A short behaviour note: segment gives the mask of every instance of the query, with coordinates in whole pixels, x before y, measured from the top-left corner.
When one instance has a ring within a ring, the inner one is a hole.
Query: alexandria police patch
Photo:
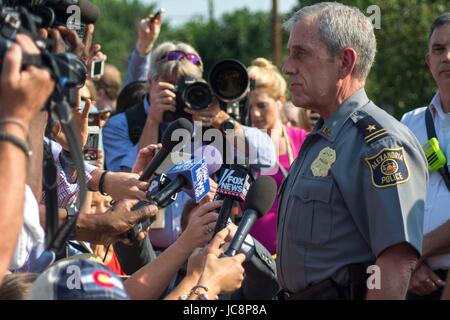
[[[404,151],[404,148],[383,148],[380,152],[373,156],[365,159],[371,171],[372,177],[372,184],[378,188],[382,188],[392,186],[406,182],[409,178],[409,171]]]

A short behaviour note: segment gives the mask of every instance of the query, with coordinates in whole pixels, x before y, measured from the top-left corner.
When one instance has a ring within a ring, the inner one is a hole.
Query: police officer
[[[294,105],[310,109],[320,114],[321,118],[303,144],[298,156],[280,190],[277,273],[283,292],[279,297],[292,299],[404,299],[412,271],[421,253],[424,203],[428,175],[425,157],[417,140],[408,129],[369,100],[364,90],[365,80],[375,59],[376,43],[373,27],[369,19],[358,10],[338,3],[321,3],[300,9],[287,23],[290,34],[288,45],[289,54],[283,70],[290,78],[290,90]]]
[[[431,73],[439,89],[432,99],[428,107],[417,108],[404,115],[401,122],[411,129],[419,141],[425,148],[427,157],[430,161],[430,176],[425,203],[424,224],[424,234],[422,258],[415,270],[411,279],[408,299],[417,300],[440,300],[450,266],[450,240],[449,236],[450,228],[450,172],[449,168],[450,150],[450,11],[438,17],[431,25],[428,42],[428,50],[425,59]]]

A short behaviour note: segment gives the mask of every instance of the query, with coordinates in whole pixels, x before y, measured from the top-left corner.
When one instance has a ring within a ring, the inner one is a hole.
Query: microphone
[[[217,220],[213,236],[226,227],[234,201],[244,202],[252,179],[248,172],[247,168],[241,165],[234,164],[229,167],[224,169],[220,178],[218,188],[216,194],[223,197],[224,201],[219,213],[218,220]]]
[[[165,188],[166,188],[171,181],[171,180],[167,178],[166,174],[162,173],[157,175],[149,182],[149,187],[146,193],[146,198],[150,200],[151,200],[160,192]],[[158,207],[163,208],[167,207],[169,205],[174,201],[176,200],[177,196],[178,193],[175,193],[165,201],[158,204]]]
[[[209,175],[216,172],[213,170],[218,170],[217,165],[208,165],[204,159],[193,159],[176,165],[165,174],[170,181],[163,189],[158,192],[147,201],[139,201],[133,208],[133,210],[140,208],[143,206],[153,204],[158,206],[163,206],[173,196],[182,189],[190,196],[195,199],[197,203],[206,196],[210,190]],[[150,218],[137,224],[127,234],[127,238],[133,241],[135,240],[138,233],[145,230],[154,222],[155,218]]]
[[[149,183],[149,187],[146,195],[147,199],[153,198],[156,194],[167,186],[171,181],[165,173],[175,166],[172,157],[167,157],[155,172],[155,177]],[[205,159],[208,167],[208,175],[211,176],[221,168],[222,164],[222,156],[219,150],[213,146],[206,145],[195,150],[194,155],[194,159]],[[184,153],[180,152],[179,156],[179,160],[186,162],[191,159],[191,153]],[[177,193],[176,193],[165,202],[158,206],[160,207],[166,207],[176,199]]]
[[[240,249],[245,239],[256,220],[266,214],[274,202],[277,191],[277,187],[275,181],[270,176],[259,176],[250,187],[245,203],[245,212],[234,237],[231,242],[229,247],[223,255],[231,257],[235,255]]]
[[[58,14],[59,20],[63,21],[69,16],[69,12],[66,11],[70,6],[75,5],[79,7],[81,16],[81,22],[85,24],[95,24],[100,16],[100,12],[99,8],[88,0],[46,0],[45,5],[49,6],[55,10]]]
[[[164,134],[161,140],[162,148],[158,151],[150,162],[144,170],[142,174],[139,179],[142,181],[147,181],[155,172],[158,168],[172,151],[173,148],[183,140],[184,135],[180,135],[179,140],[173,140],[172,137],[173,133],[178,129],[182,129],[187,130],[189,136],[189,140],[192,136],[193,126],[191,122],[184,118],[180,118],[175,121],[171,123],[164,133]]]
[[[81,13],[81,21],[86,24],[95,24],[97,21],[100,15],[100,11],[98,7],[94,4],[87,0],[79,0],[79,5]]]

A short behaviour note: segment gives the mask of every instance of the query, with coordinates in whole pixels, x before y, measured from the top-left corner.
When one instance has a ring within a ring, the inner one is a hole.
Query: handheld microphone
[[[214,235],[227,226],[228,217],[229,218],[234,201],[245,201],[247,193],[249,189],[251,181],[251,177],[248,173],[247,168],[241,165],[234,164],[229,167],[224,169],[220,178],[217,191],[217,195],[221,196],[224,200],[223,204],[220,209],[218,219],[215,226]]]
[[[150,200],[151,200],[158,195],[157,194],[167,187],[171,180],[167,178],[166,174],[162,173],[163,174],[156,175],[149,183],[149,187],[146,193],[146,198]],[[158,207],[163,208],[167,207],[169,205],[174,201],[176,200],[178,193],[175,193],[165,201],[158,204]]]
[[[91,2],[87,0],[79,0],[79,5],[81,13],[81,20],[83,23],[90,24],[95,24],[97,21],[100,15],[100,11],[98,7],[94,4]]]
[[[180,135],[178,140],[173,140],[172,136],[175,131],[179,129],[184,129],[188,134],[190,140],[191,136],[192,138],[193,126],[191,122],[184,118],[180,118],[175,121],[171,123],[164,133],[164,134],[161,140],[162,148],[158,151],[150,162],[144,170],[142,174],[139,179],[142,181],[147,181],[155,172],[158,168],[172,151],[173,148],[182,141],[183,141],[184,135]]]
[[[272,207],[277,191],[277,187],[275,181],[270,176],[259,176],[250,187],[245,203],[245,212],[234,237],[231,242],[229,247],[223,255],[231,257],[235,255],[240,249],[245,239],[256,220],[266,214],[268,210]]]
[[[133,207],[133,210],[140,208],[143,206],[153,204],[158,206],[163,206],[171,197],[182,189],[184,191],[198,202],[210,191],[209,175],[214,173],[218,169],[216,165],[208,165],[203,158],[200,160],[192,159],[191,160],[176,165],[167,172],[167,177],[165,178],[171,181],[161,190],[154,195],[147,201],[141,201]],[[133,241],[135,240],[138,233],[145,230],[154,222],[155,218],[150,218],[137,224],[127,234],[127,238]]]

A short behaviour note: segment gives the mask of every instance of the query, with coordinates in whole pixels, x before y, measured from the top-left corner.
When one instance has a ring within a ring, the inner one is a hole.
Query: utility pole
[[[209,20],[210,22],[214,20],[214,0],[208,0],[208,12]]]
[[[281,67],[281,54],[282,50],[281,46],[282,46],[281,32],[280,19],[278,13],[278,0],[272,0],[272,34],[273,60],[274,64],[278,66],[279,67]]]

